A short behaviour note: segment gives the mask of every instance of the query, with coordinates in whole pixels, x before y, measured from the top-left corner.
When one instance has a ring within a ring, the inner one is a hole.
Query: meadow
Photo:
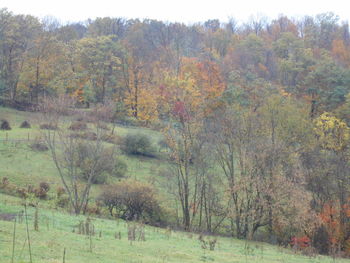
[[[39,231],[34,231],[33,224],[35,209],[30,207],[27,208],[30,242],[33,262],[44,263],[55,262],[53,263],[63,262],[63,255],[65,250],[65,262],[77,263],[84,262],[116,263],[114,262],[131,263],[176,262],[218,262],[222,263],[249,262],[271,263],[275,262],[294,263],[314,263],[349,262],[345,259],[334,259],[322,256],[306,256],[292,250],[257,242],[251,242],[225,237],[203,236],[206,241],[218,238],[213,252],[208,248],[204,249],[197,234],[174,231],[166,229],[144,226],[144,235],[145,241],[139,241],[137,236],[135,241],[128,240],[128,223],[121,220],[113,220],[98,218],[90,218],[95,232],[93,236],[78,234],[77,226],[81,222],[86,222],[86,217],[71,215],[66,212],[49,209],[43,205],[38,211]],[[16,225],[14,262],[30,262],[25,215],[21,220]],[[0,220],[0,262],[11,262],[12,255],[14,222]],[[24,209],[20,199],[0,194],[0,214],[18,214]]]
[[[240,240],[228,237],[204,236],[200,238],[199,234],[171,230],[167,228],[158,228],[113,218],[103,218],[71,215],[65,209],[58,209],[49,201],[40,201],[38,207],[38,213],[35,219],[35,208],[27,205],[27,217],[23,214],[24,208],[24,201],[20,198],[0,193],[0,262],[12,262],[12,256],[16,263],[30,262],[30,252],[32,256],[32,262],[52,263],[64,262],[71,263],[90,262],[113,263],[118,262],[129,263],[178,262],[259,262],[263,263],[282,262],[287,263],[308,262],[312,263],[349,262],[349,260],[316,255],[312,253],[307,256],[298,251],[283,248],[265,243]],[[0,131],[0,178],[6,177],[17,186],[26,187],[30,184],[36,185],[43,181],[48,182],[53,190],[60,185],[60,181],[50,156],[49,152],[33,152],[29,146],[32,139],[39,135],[35,122],[35,113],[17,111],[5,108],[0,108],[0,119],[5,118],[10,121],[13,130],[7,131]],[[157,173],[166,164],[162,159],[128,156],[120,153],[120,157],[128,164],[127,177],[149,182],[159,181]],[[149,129],[118,126],[115,133],[124,137],[127,133],[140,132],[152,136],[155,144],[161,137],[160,133]],[[95,230],[87,235],[79,233],[79,225],[85,224],[89,221]],[[143,239],[136,235],[134,242],[129,238],[129,232],[133,226],[142,231]],[[28,120],[33,124],[31,129],[24,129],[18,128],[23,120]],[[171,197],[163,188],[162,192],[164,205],[168,202]],[[100,192],[100,186],[95,185],[92,190],[92,198],[96,197]],[[209,243],[216,240],[214,249],[210,250]],[[14,234],[14,218],[16,218],[16,229]],[[35,220],[37,223],[38,231],[35,231]],[[29,252],[29,242],[31,247]]]

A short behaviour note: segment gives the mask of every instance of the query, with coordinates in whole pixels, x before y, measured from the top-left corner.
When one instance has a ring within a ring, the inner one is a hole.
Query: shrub
[[[14,196],[18,195],[18,189],[16,185],[11,183],[7,177],[3,177],[0,182],[0,192],[2,192],[8,195],[12,195]]]
[[[62,187],[58,187],[56,190],[56,197],[55,202],[57,207],[63,208],[67,207],[69,203],[69,199],[64,188]]]
[[[109,178],[108,173],[104,172],[100,173],[99,173],[94,176],[91,181],[92,184],[103,184],[107,183],[108,179]],[[88,176],[85,177],[83,178],[87,180]]]
[[[114,151],[113,147],[108,149],[104,149],[99,155],[99,160],[97,165],[93,168],[94,172],[94,177],[90,179],[93,184],[103,184],[107,182],[109,176],[114,174],[114,170],[116,169],[116,160],[113,155]],[[78,155],[80,159],[79,158],[78,166],[80,169],[82,178],[86,180],[89,178],[92,167],[90,166],[94,164],[93,158],[95,158],[93,154],[93,150],[89,144],[82,142],[77,148]]]
[[[158,141],[159,151],[160,152],[164,151],[167,152],[171,149],[170,148],[167,141],[163,139]]]
[[[121,147],[124,152],[128,154],[135,155],[141,155],[149,157],[155,157],[155,152],[156,152],[153,146],[149,137],[149,136],[142,134],[128,134],[124,139],[122,144]]]
[[[22,122],[20,126],[20,128],[31,128],[31,126],[29,122],[25,120],[25,121]]]
[[[310,246],[311,242],[311,241],[307,236],[304,236],[300,237],[292,237],[291,240],[291,244],[294,249],[304,249]]]
[[[6,120],[1,120],[1,122],[0,129],[3,130],[11,130],[11,128],[9,122]]]
[[[58,128],[56,125],[52,124],[45,123],[40,125],[40,129],[53,130],[57,130]]]
[[[92,183],[95,184],[103,184],[107,183],[108,179],[110,176],[118,178],[120,178],[124,177],[127,171],[127,165],[123,160],[119,159],[117,159],[114,161],[107,158],[108,154],[104,153],[102,153],[104,159],[101,163],[101,166],[96,169],[97,170],[96,174],[92,179]],[[83,169],[83,177],[86,181],[88,177],[88,175],[85,171],[84,172],[85,168],[81,168]],[[85,170],[88,171],[88,169]]]
[[[42,151],[47,151],[48,149],[47,145],[44,142],[37,141],[33,142],[30,146],[30,147],[33,151],[44,152]]]
[[[7,177],[3,177],[0,183],[0,188],[3,188],[4,189],[8,187],[9,183],[10,183],[8,178]]]
[[[161,211],[154,188],[150,185],[131,180],[125,180],[114,185],[110,185],[105,187],[102,194],[99,196],[99,200],[107,207],[112,216],[118,216],[125,220],[142,220],[147,223],[154,224],[161,222]]]
[[[133,117],[126,117],[123,119],[121,124],[126,126],[139,127],[140,125],[140,124],[139,120]]]
[[[128,169],[126,162],[120,159],[116,159],[113,172],[112,171],[112,176],[119,178],[120,178],[124,177],[127,171],[127,167]]]
[[[199,240],[201,244],[201,248],[204,249],[208,249],[208,248],[212,251],[216,250],[215,249],[215,246],[217,242],[217,238],[207,239],[204,238],[202,234],[200,234],[198,240]]]
[[[46,192],[48,192],[50,190],[50,186],[49,183],[45,182],[41,182],[39,185],[40,189],[42,189]]]
[[[93,204],[95,205],[91,205],[87,206],[86,210],[85,212],[90,215],[101,215],[101,207],[97,205],[99,204]]]
[[[23,188],[17,188],[16,191],[19,197],[25,199],[28,197],[28,193],[27,189]]]
[[[321,225],[315,232],[312,238],[312,244],[315,249],[321,254],[328,254],[330,249],[330,237],[327,230],[325,226]]]
[[[101,139],[106,142],[114,144],[118,144],[121,139],[119,136],[111,134],[105,134],[101,136]]]
[[[74,131],[85,130],[87,129],[87,124],[85,122],[81,121],[77,121],[75,122],[74,122],[70,125],[69,129]]]
[[[56,195],[58,198],[63,196],[66,192],[64,188],[62,187],[58,187],[56,190]]]
[[[45,199],[47,198],[47,194],[50,189],[50,185],[46,182],[42,182],[38,185],[40,186],[34,190],[34,193],[36,197],[41,199]]]
[[[87,140],[93,141],[97,140],[97,134],[93,132],[90,132],[86,131],[88,132],[78,133],[72,133],[70,136],[73,138],[79,138]]]
[[[99,122],[97,126],[98,126],[98,128],[105,130],[110,130],[107,124]]]

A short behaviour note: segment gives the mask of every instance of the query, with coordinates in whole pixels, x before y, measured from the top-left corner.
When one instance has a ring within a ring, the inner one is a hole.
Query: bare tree
[[[108,166],[112,166],[115,159],[115,152],[114,148],[108,149],[106,144],[103,140],[105,131],[101,128],[100,121],[102,112],[99,114],[90,114],[89,119],[89,126],[91,127],[89,131],[74,131],[69,130],[69,122],[67,121],[68,115],[79,115],[78,110],[74,107],[75,103],[72,98],[65,96],[61,96],[57,98],[45,98],[39,106],[41,117],[40,121],[45,124],[48,129],[41,129],[42,135],[51,152],[51,156],[63,185],[68,195],[70,202],[75,214],[79,214],[86,209],[88,203],[91,186],[97,176]]]
[[[170,127],[166,130],[165,136],[171,151],[172,162],[170,176],[171,174],[171,180],[176,187],[175,188],[177,192],[176,195],[180,203],[182,212],[182,223],[185,230],[190,230],[192,221],[191,218],[193,218],[197,211],[195,207],[196,205],[198,193],[198,174],[196,174],[193,166],[194,158],[196,158],[198,144],[197,137],[201,124],[198,120],[192,119],[181,119],[177,124],[179,125]]]
[[[309,207],[308,200],[308,193],[303,191],[301,195],[298,189],[303,190],[303,176],[299,159],[277,136],[272,139],[266,129],[270,120],[262,118],[261,113],[250,110],[243,110],[239,107],[224,110],[217,115],[209,128],[210,137],[214,145],[216,160],[222,170],[226,180],[228,201],[229,216],[231,220],[231,228],[232,234],[240,238],[253,238],[254,233],[263,226],[268,226],[272,229],[275,221],[284,221],[291,216],[290,212],[294,210],[294,218],[299,218],[300,209],[296,209],[297,205],[302,203],[305,208]]]

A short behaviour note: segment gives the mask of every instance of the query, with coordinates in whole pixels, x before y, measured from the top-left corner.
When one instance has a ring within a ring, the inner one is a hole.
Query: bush
[[[102,172],[97,174],[92,178],[91,183],[94,184],[103,184],[107,183],[109,176],[107,172]],[[88,176],[84,176],[84,179],[87,180],[88,178]]]
[[[306,235],[299,237],[292,237],[291,240],[291,245],[294,249],[301,250],[306,248],[310,246],[311,242],[310,237],[309,239]]]
[[[141,155],[149,157],[155,157],[155,153],[156,151],[152,144],[150,139],[149,136],[142,134],[128,134],[124,139],[122,144],[121,147],[124,152],[128,154],[135,155]]]
[[[52,124],[44,123],[46,124],[41,124],[40,127],[40,129],[53,130],[57,130],[58,128],[56,125]]]
[[[108,153],[102,153],[104,159],[101,163],[100,167],[97,167],[97,171],[91,182],[94,184],[104,184],[108,182],[108,179],[111,175],[111,177],[120,178],[124,177],[127,171],[127,165],[123,160],[117,159],[114,161],[109,159],[108,157]],[[82,167],[83,173],[83,177],[86,181],[88,178],[88,174],[84,171],[86,167]]]
[[[0,188],[4,189],[8,187],[10,183],[8,178],[7,177],[3,177],[0,183]]]
[[[331,244],[330,243],[330,237],[327,230],[325,226],[321,225],[318,229],[317,228],[312,238],[312,244],[315,249],[321,254],[328,254],[330,249]]]
[[[47,146],[44,142],[37,141],[33,142],[30,146],[30,148],[34,151],[42,152],[44,151],[48,151],[48,147]]]
[[[11,184],[8,178],[6,177],[2,177],[0,181],[0,192],[10,195],[16,195],[17,189],[17,187],[15,185]]]
[[[118,144],[121,139],[119,136],[111,134],[105,134],[101,136],[101,139],[106,142],[114,144]]]
[[[11,130],[11,128],[9,122],[6,120],[1,120],[1,122],[0,129],[3,130]]]
[[[123,118],[118,118],[118,121],[115,123],[117,123],[124,126],[129,126],[136,127],[140,126],[140,124],[138,120],[136,118],[132,117],[121,117]]]
[[[34,193],[36,197],[41,199],[45,199],[47,198],[47,194],[50,189],[50,185],[46,182],[42,182],[40,183],[38,188],[34,189]]]
[[[19,197],[25,199],[28,197],[28,193],[27,189],[23,188],[17,188],[16,191]]]
[[[58,198],[63,196],[66,192],[64,188],[62,187],[58,187],[56,190],[56,194]]]
[[[154,188],[150,185],[131,180],[126,180],[113,185],[107,186],[103,189],[103,193],[99,196],[99,200],[107,207],[112,216],[117,216],[125,220],[142,220],[147,223],[154,224],[159,224],[161,221],[161,211]]]
[[[120,159],[116,159],[115,166],[114,164],[114,169],[112,173],[112,176],[119,178],[120,178],[124,177],[127,171],[127,165],[124,161]]]
[[[20,126],[20,128],[31,128],[31,126],[29,122],[25,120],[25,121],[22,122]]]
[[[166,140],[162,139],[163,140],[159,140],[158,143],[159,148],[159,152],[169,152],[170,148],[168,142]]]
[[[7,177],[2,177],[0,181],[0,192],[4,193],[8,195],[16,196],[20,196],[21,198],[21,191],[22,189],[25,193],[27,191],[23,188],[18,188],[15,184],[11,183]]]
[[[93,141],[97,140],[97,134],[95,132],[91,132],[87,131],[88,132],[78,133],[72,133],[70,136],[73,138],[79,138],[87,140]]]
[[[98,128],[105,130],[110,130],[107,124],[99,122],[97,126],[98,126]]]
[[[74,122],[70,125],[69,129],[74,131],[85,130],[87,129],[87,124],[85,122],[81,121],[77,121],[75,122]]]
[[[116,163],[116,159],[114,157],[114,151],[113,147],[108,149],[104,149],[99,155],[99,160],[97,165],[93,168],[94,172],[94,177],[90,179],[93,184],[103,184],[107,182],[109,175],[113,175]],[[93,150],[89,144],[82,142],[77,146],[77,151],[79,158],[78,166],[81,171],[81,175],[84,180],[88,180],[90,173],[92,169],[91,165],[95,164],[94,163],[93,158],[95,158],[93,154]]]
[[[85,213],[89,215],[99,215],[97,216],[101,215],[101,210],[100,206],[97,205],[99,204],[93,204],[95,205],[91,205],[87,206]]]
[[[56,198],[55,202],[57,207],[64,208],[68,206],[69,202],[69,198],[67,197],[65,189],[62,187],[58,187],[56,190]]]

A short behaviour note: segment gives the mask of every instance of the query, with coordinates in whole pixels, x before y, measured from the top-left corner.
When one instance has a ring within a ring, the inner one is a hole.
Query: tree
[[[6,87],[5,94],[14,101],[17,97],[17,89],[19,78],[23,69],[24,57],[24,53],[30,48],[31,40],[35,38],[40,31],[41,27],[38,19],[32,16],[14,15],[5,9],[0,9],[0,22],[1,26],[0,33],[1,38],[0,45],[2,55],[0,63],[0,70],[1,78],[5,83]]]
[[[65,115],[76,113],[74,106],[75,101],[71,98],[66,96],[61,96],[57,98],[46,97],[39,106],[39,110],[43,116],[40,121],[53,129],[42,130],[41,133],[50,150],[52,159],[57,170],[58,175],[68,195],[72,208],[77,215],[85,211],[89,201],[89,197],[91,186],[97,176],[101,174],[107,166],[113,166],[116,152],[114,149],[106,151],[106,146],[103,140],[104,131],[101,127],[100,123],[100,118],[95,119],[90,116],[94,129],[86,133],[81,132],[73,133],[68,130],[61,121]],[[83,177],[86,181],[81,181]]]
[[[105,17],[101,18],[97,18],[94,20],[89,22],[87,29],[87,35],[90,37],[97,37],[113,35],[117,37],[118,39],[122,37],[123,37],[127,28],[126,24],[126,20],[122,18],[116,18]]]
[[[170,174],[171,178],[169,178],[175,185],[176,196],[180,202],[182,215],[182,225],[187,232],[191,229],[192,219],[197,210],[193,210],[193,214],[191,214],[191,203],[196,205],[197,191],[198,184],[196,179],[197,175],[192,166],[193,161],[197,154],[196,150],[197,144],[197,137],[201,125],[200,120],[196,120],[193,118],[189,119],[179,116],[180,121],[175,125],[168,127],[165,132],[165,136],[170,149],[171,149],[171,156],[173,163]]]
[[[346,45],[345,45],[343,40],[339,39],[335,39],[332,43],[332,47],[331,51],[334,58],[343,65],[348,67],[350,64],[350,51]]]
[[[334,109],[336,105],[343,103],[345,100],[345,95],[349,92],[349,88],[350,75],[348,70],[337,65],[331,60],[329,56],[325,55],[318,62],[314,67],[314,68],[305,78],[301,86],[305,92],[305,93],[310,95],[315,104],[316,109],[314,109],[314,113],[319,112],[326,111],[330,111]]]
[[[94,38],[83,38],[77,42],[77,48],[79,64],[84,75],[86,81],[85,85],[90,85],[95,96],[96,101],[104,103],[107,95],[111,93],[111,90],[117,88],[116,77],[118,71],[121,70],[121,57],[122,49],[120,45],[114,41],[114,35],[105,36]]]
[[[227,194],[228,208],[230,212],[229,216],[231,220],[231,234],[241,238],[252,238],[257,230],[265,225],[272,232],[277,230],[276,226],[289,220],[289,224],[297,225],[297,221],[304,217],[307,222],[309,194],[303,189],[303,172],[300,168],[300,161],[295,152],[295,145],[289,145],[288,142],[295,142],[297,131],[290,131],[293,138],[288,138],[286,128],[282,126],[285,120],[284,114],[295,111],[295,109],[284,108],[284,103],[279,104],[271,100],[257,110],[244,108],[240,106],[228,106],[223,110],[216,113],[209,126],[209,137],[213,142],[216,160],[223,173]],[[298,207],[301,202],[306,209],[302,212]],[[302,139],[303,131],[296,138]],[[289,207],[284,206],[289,201]],[[288,218],[294,213],[294,218]],[[295,226],[294,231],[299,228]],[[280,187],[284,185],[289,187]]]
[[[36,38],[32,41],[30,49],[27,50],[24,55],[24,60],[22,68],[22,73],[18,82],[18,93],[24,97],[29,96],[31,103],[39,103],[39,97],[51,94],[59,93],[56,86],[57,80],[61,78],[66,69],[66,59],[64,47],[57,39],[52,31],[47,31],[43,28]]]
[[[314,131],[317,141],[312,151],[306,152],[303,157],[304,161],[304,165],[308,170],[310,174],[308,177],[308,187],[313,192],[314,206],[319,215],[331,238],[333,238],[330,243],[343,247],[350,234],[348,228],[350,221],[348,215],[349,185],[349,160],[348,156],[350,137],[349,129],[346,123],[329,113],[325,112],[314,121]]]

